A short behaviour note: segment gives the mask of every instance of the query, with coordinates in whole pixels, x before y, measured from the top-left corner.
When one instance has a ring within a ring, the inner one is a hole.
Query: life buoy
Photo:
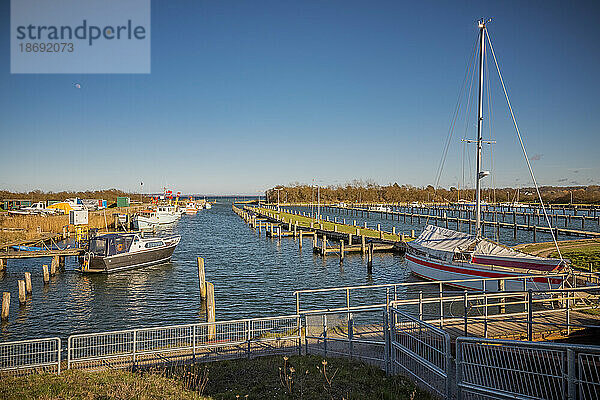
[[[117,251],[119,251],[119,252],[123,250],[123,244],[121,243],[117,245]]]

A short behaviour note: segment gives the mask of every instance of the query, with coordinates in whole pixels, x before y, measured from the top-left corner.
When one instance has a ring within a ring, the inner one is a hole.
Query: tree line
[[[475,189],[435,188],[431,185],[420,187],[405,184],[401,186],[397,183],[386,185],[380,185],[372,181],[354,181],[343,185],[315,186],[297,183],[286,185],[279,185],[266,191],[265,195],[268,202],[276,203],[279,195],[279,202],[295,203],[304,202],[317,202],[320,198],[320,202],[375,203],[422,202],[456,202],[460,200],[475,201]],[[560,187],[549,186],[539,187],[542,198],[545,203],[564,204],[576,203],[583,204],[600,203],[600,186],[596,185],[586,186]],[[532,187],[517,188],[506,187],[493,189],[482,189],[482,198],[488,202],[521,202],[532,203],[539,202],[536,190]]]

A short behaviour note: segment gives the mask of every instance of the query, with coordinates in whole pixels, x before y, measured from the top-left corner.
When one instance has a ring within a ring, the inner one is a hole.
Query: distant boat
[[[177,221],[181,216],[180,212],[177,211],[175,206],[163,205],[158,205],[155,210],[145,210],[138,213],[133,217],[133,225],[135,230],[149,230],[154,228],[157,226],[171,224]]]
[[[378,206],[370,206],[369,209],[370,211],[381,212],[391,212],[393,208],[381,205],[380,205]]]
[[[198,213],[198,209],[195,202],[188,202],[186,205],[186,207],[184,209],[185,214],[190,215],[195,215]]]
[[[81,272],[98,273],[111,273],[136,268],[144,267],[168,262],[180,240],[182,236],[173,236],[161,238],[157,237],[144,238],[137,234],[127,233],[112,233],[94,237],[89,240],[88,250],[81,258]]]
[[[212,207],[212,205],[208,202],[206,202],[204,206],[205,209],[211,209]]]

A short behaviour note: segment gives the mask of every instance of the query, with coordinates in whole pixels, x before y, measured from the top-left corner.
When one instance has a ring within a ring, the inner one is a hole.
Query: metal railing
[[[456,379],[459,398],[522,399],[597,399],[600,395],[600,347],[590,346],[521,341],[499,340],[461,337],[456,340]]]
[[[305,348],[306,354],[319,354],[325,356],[347,357],[354,360],[358,360],[375,365],[387,370],[386,365],[388,360],[387,353],[387,316],[385,308],[364,310],[311,313],[303,314],[305,341]]]
[[[61,368],[61,341],[59,337],[8,342],[4,342],[0,343],[0,376],[9,375],[19,376],[34,373],[43,372],[56,373],[60,374]]]
[[[390,352],[391,372],[395,374],[401,373],[410,377],[421,386],[433,393],[445,398],[451,398],[451,384],[450,373],[452,368],[451,345],[451,340],[448,333],[393,307],[390,310],[390,335]]]
[[[426,294],[435,294],[443,298],[445,293],[455,293],[457,289],[450,289],[449,286],[455,287],[459,286],[479,287],[478,291],[486,292],[498,289],[499,292],[508,291],[512,289],[526,291],[532,281],[539,278],[555,280],[561,282],[561,286],[567,285],[572,277],[568,274],[531,274],[533,275],[511,276],[499,278],[483,278],[436,281],[405,282],[390,284],[366,285],[299,290],[294,292],[296,299],[296,313],[313,312],[342,311],[357,308],[380,308],[386,306],[391,301],[396,301],[402,298],[407,299],[416,299],[420,292]],[[313,304],[322,303],[324,299],[327,304],[320,307],[303,308],[304,303]],[[595,274],[579,274],[577,276],[592,276]],[[318,295],[318,300],[309,297]]]
[[[301,341],[301,333],[299,327],[299,315],[238,320],[126,330],[97,333],[73,335],[68,338],[67,359],[67,368],[80,369],[126,368],[147,365],[185,361],[202,362],[264,355],[296,353],[300,351]]]

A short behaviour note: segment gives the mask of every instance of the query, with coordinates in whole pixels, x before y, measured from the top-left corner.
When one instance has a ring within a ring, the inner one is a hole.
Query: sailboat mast
[[[479,22],[480,34],[479,69],[479,88],[478,111],[477,140],[476,169],[477,167],[476,176],[476,236],[481,238],[481,186],[480,182],[484,175],[481,170],[482,131],[483,119],[483,98],[484,76],[485,32],[485,20],[483,19]]]

